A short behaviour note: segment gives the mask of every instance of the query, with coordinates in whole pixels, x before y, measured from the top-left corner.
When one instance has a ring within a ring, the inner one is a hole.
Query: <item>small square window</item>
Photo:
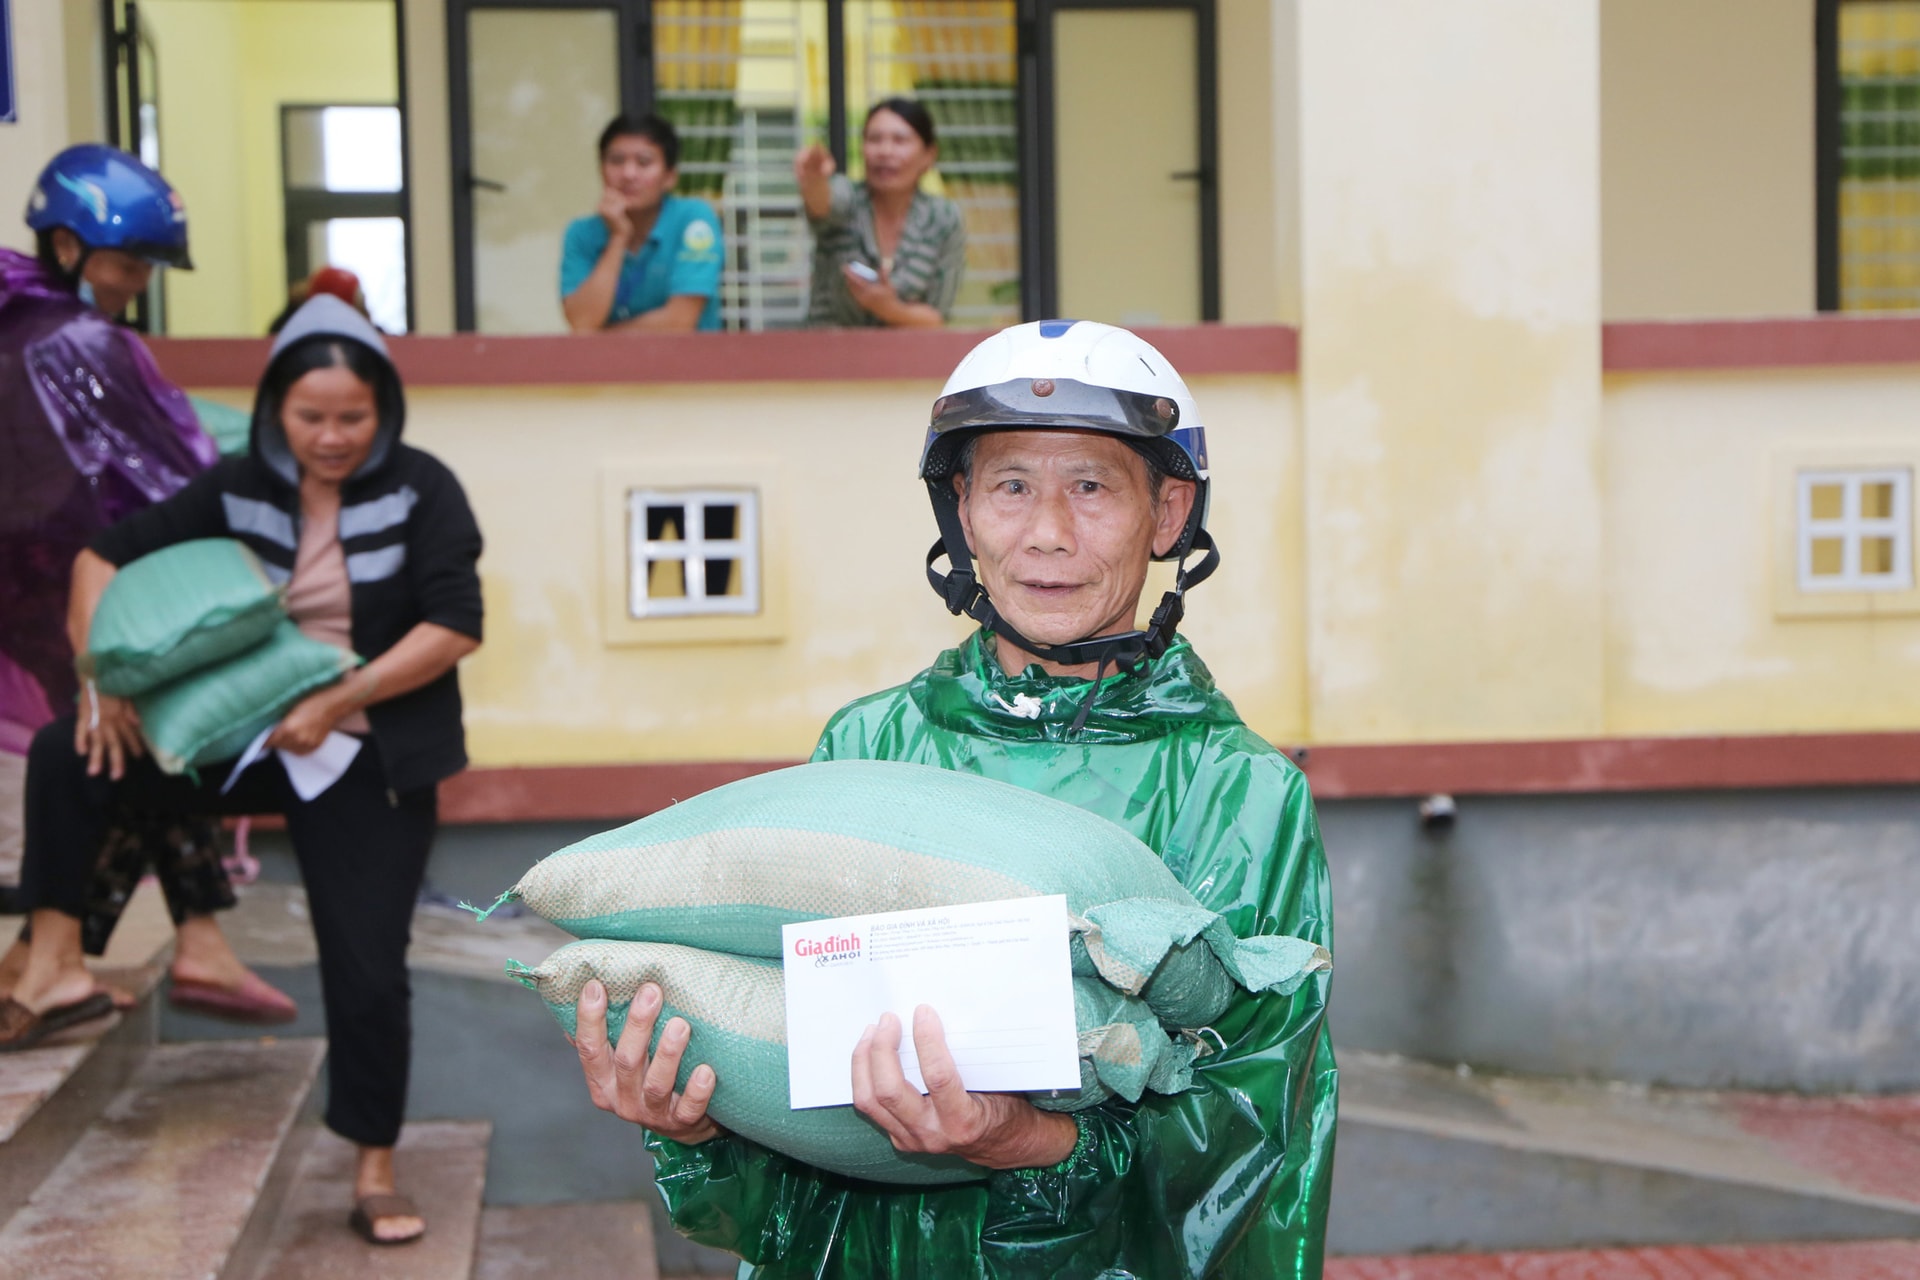
[[[1912,586],[1911,472],[1906,469],[1863,471],[1800,471],[1798,475],[1798,585],[1801,592],[1906,590]]]
[[[628,612],[632,618],[653,618],[755,614],[761,609],[758,493],[750,489],[734,490],[630,490],[627,495],[629,567]]]

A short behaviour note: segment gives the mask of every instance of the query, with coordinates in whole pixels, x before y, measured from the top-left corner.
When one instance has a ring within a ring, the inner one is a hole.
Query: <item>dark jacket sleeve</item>
[[[221,499],[222,479],[228,467],[225,463],[195,477],[170,497],[135,512],[96,535],[89,548],[118,568],[150,553],[189,540],[230,536]]]
[[[411,588],[422,621],[440,625],[478,641],[482,639],[483,605],[477,562],[482,550],[482,536],[463,489],[452,471],[430,455],[421,454],[420,500],[409,520],[407,563]]]

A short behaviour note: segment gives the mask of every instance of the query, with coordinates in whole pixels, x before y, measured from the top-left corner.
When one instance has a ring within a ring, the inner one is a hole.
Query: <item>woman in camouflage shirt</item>
[[[834,158],[819,143],[806,148],[796,159],[795,170],[814,241],[808,324],[818,326],[938,327],[944,324],[957,292],[965,258],[965,230],[960,210],[953,201],[918,190],[922,178],[936,163],[938,151],[933,119],[922,105],[909,99],[889,98],[870,108],[861,139],[865,178],[858,184],[835,172]]]

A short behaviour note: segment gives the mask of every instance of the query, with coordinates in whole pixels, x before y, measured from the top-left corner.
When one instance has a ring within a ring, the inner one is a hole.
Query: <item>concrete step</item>
[[[1884,1241],[1876,1242],[1673,1248],[1333,1259],[1327,1263],[1323,1280],[1911,1280],[1920,1274],[1920,1241]]]
[[[128,1082],[0,1231],[0,1257],[13,1274],[44,1280],[96,1280],[101,1277],[167,1276],[172,1280],[200,1280],[218,1276],[269,1183],[325,1052],[319,1041],[226,1042],[159,1047],[147,1051]]]
[[[481,1214],[480,1243],[472,1280],[622,1280],[659,1280],[652,1223],[648,1207],[640,1201],[487,1207]]]
[[[491,1126],[484,1122],[420,1122],[406,1125],[396,1153],[397,1183],[418,1204],[429,1225],[425,1238],[406,1246],[378,1247],[368,1244],[349,1228],[356,1155],[354,1145],[317,1127],[304,1134],[303,1149],[286,1193],[274,1209],[259,1216],[266,1228],[242,1243],[222,1274],[222,1280],[434,1280],[466,1280],[473,1270]]]
[[[0,1056],[0,1223],[18,1211],[73,1144],[128,1082],[144,1051],[155,1043],[157,1022],[152,996],[164,975],[171,953],[173,929],[157,886],[147,882],[136,891],[104,957],[88,962],[101,981],[132,992],[140,1001],[133,1010],[69,1029],[29,1051]],[[0,917],[0,950],[11,944],[21,923],[18,917]]]
[[[1329,1234],[1330,1253],[1379,1255],[1439,1251],[1902,1239],[1920,1239],[1920,1097],[1829,1097],[1667,1090],[1474,1074],[1383,1055],[1342,1052],[1342,1103]]]

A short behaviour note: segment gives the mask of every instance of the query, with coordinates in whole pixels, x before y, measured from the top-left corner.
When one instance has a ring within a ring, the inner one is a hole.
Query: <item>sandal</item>
[[[83,999],[52,1007],[38,1015],[12,997],[0,1001],[0,1052],[20,1051],[33,1047],[55,1033],[114,1013],[113,999],[104,991],[95,991]]]
[[[419,1240],[425,1233],[424,1224],[420,1231],[408,1236],[392,1239],[382,1238],[374,1231],[378,1219],[393,1217],[421,1217],[420,1211],[410,1198],[397,1193],[368,1195],[358,1198],[349,1217],[349,1226],[368,1243],[382,1247],[408,1244]]]
[[[177,979],[170,981],[169,1001],[176,1008],[239,1023],[270,1025],[292,1022],[297,1018],[298,1008],[292,998],[267,983],[251,971],[236,989],[209,983]]]

